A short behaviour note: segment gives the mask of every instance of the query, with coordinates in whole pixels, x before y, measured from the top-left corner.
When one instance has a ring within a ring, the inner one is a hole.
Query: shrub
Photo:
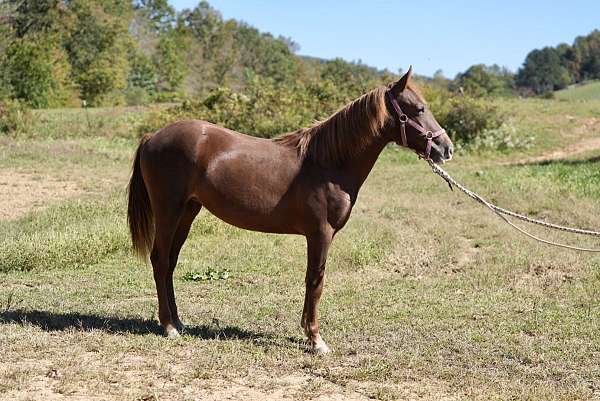
[[[153,132],[173,122],[184,119],[202,119],[238,131],[261,137],[270,137],[304,127],[333,113],[340,107],[362,94],[363,88],[345,89],[335,85],[331,80],[319,80],[308,83],[295,83],[291,85],[278,84],[274,80],[257,76],[250,78],[243,92],[237,92],[225,87],[219,87],[211,91],[204,98],[185,101],[179,105],[149,114],[138,128],[141,133]],[[435,116],[456,143],[464,148],[477,141],[479,147],[495,144],[504,149],[512,148],[511,144],[517,143],[513,130],[502,128],[505,119],[494,104],[484,100],[463,96],[453,96],[446,90],[424,86],[423,91]],[[482,136],[491,136],[484,140]]]
[[[125,101],[128,106],[134,106],[148,104],[150,100],[150,96],[145,88],[133,86],[125,89],[124,93]]]
[[[272,137],[280,133],[292,131],[307,125],[330,114],[346,101],[351,100],[340,97],[327,81],[323,81],[306,85],[298,83],[291,85],[278,84],[271,79],[253,76],[243,92],[236,92],[226,87],[219,87],[209,92],[207,96],[201,99],[186,100],[181,104],[162,111],[152,113],[144,120],[138,130],[143,133],[155,131],[174,121],[185,119],[202,119],[232,129],[260,137]]]
[[[513,123],[489,100],[459,95],[452,95],[449,91],[425,86],[423,91],[431,109],[438,122],[444,127],[455,144],[460,149],[479,151],[484,150],[507,151],[518,148],[525,148],[530,147],[533,141],[533,137],[524,138],[519,135]]]
[[[7,100],[3,101],[0,101],[0,133],[5,134],[16,135],[30,132],[33,120],[30,109],[18,101],[12,100]]]
[[[497,128],[485,130],[470,143],[464,144],[468,149],[477,151],[490,150],[505,152],[515,149],[522,148],[530,148],[535,140],[533,136],[523,138],[519,136],[515,126],[509,120]]]
[[[74,87],[70,80],[71,70],[66,53],[55,43],[55,39],[51,35],[45,36],[40,35],[29,39],[18,39],[14,41],[6,48],[0,68],[3,72],[3,79],[10,87],[12,96],[34,108],[55,107],[71,103],[76,96]]]
[[[472,142],[480,135],[487,130],[497,129],[502,126],[505,118],[491,102],[480,99],[477,99],[465,96],[455,96],[448,100],[436,117],[440,123],[447,131],[452,140],[460,143],[467,144]]]

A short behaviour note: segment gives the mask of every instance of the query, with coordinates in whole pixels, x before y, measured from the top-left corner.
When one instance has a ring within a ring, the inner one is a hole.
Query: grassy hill
[[[555,92],[556,98],[563,100],[600,100],[600,81],[591,81],[583,84],[578,85],[574,85],[566,89]]]

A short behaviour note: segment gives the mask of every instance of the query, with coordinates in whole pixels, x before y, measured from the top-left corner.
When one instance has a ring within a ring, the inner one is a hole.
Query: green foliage
[[[223,270],[219,270],[213,267],[209,267],[204,271],[200,272],[194,271],[186,272],[183,276],[183,280],[188,281],[207,281],[224,280],[229,278],[230,274],[227,269]]]
[[[500,96],[512,94],[512,90],[514,85],[514,78],[512,73],[506,69],[502,68],[497,65],[487,66],[483,64],[478,64],[470,67],[463,73],[458,74],[452,86],[462,89],[467,95],[476,97],[489,96]]]
[[[579,66],[579,78],[577,82],[588,79],[600,79],[600,30],[595,30],[586,36],[580,36],[575,39],[572,50],[569,55],[569,59],[575,66]]]
[[[9,134],[14,136],[23,133],[29,132],[31,128],[33,120],[31,112],[28,108],[19,102],[14,100],[6,100],[4,101],[0,101],[0,134]]]
[[[527,149],[533,146],[535,138],[534,136],[524,137],[520,136],[515,125],[510,121],[506,121],[496,128],[485,129],[470,142],[466,144],[464,143],[458,143],[469,150],[478,151],[491,151],[508,152],[515,149]]]
[[[551,91],[563,89],[571,83],[578,83],[588,79],[600,79],[600,30],[595,30],[588,35],[577,37],[572,46],[562,43],[555,48],[547,47],[540,50],[536,49],[529,53],[522,68],[518,71],[517,82],[519,86],[536,94],[544,94]]]
[[[562,89],[571,83],[571,78],[567,69],[562,64],[558,51],[550,47],[546,47],[540,50],[534,50],[527,55],[524,65],[519,71],[517,77],[517,82],[519,86],[528,88],[536,94],[543,94],[547,92]]]
[[[150,103],[151,97],[146,89],[139,87],[135,86],[127,87],[124,92],[124,96],[125,102],[128,106],[133,106],[144,105]]]
[[[171,31],[160,36],[156,51],[153,57],[157,76],[156,89],[157,92],[174,92],[180,89],[188,69],[185,64],[185,58],[181,56],[181,51],[187,48],[184,40],[182,40],[176,32]]]
[[[342,59],[338,58],[333,60],[323,62],[321,66],[320,75],[320,79],[333,84],[335,88],[335,93],[340,93],[342,97],[350,96],[355,98],[381,84],[389,83],[396,77],[387,71],[379,71],[360,62],[348,62]]]
[[[262,34],[256,29],[244,23],[240,23],[235,29],[234,37],[236,42],[240,43],[239,60],[240,64],[245,68],[250,69],[260,75],[271,77],[278,82],[285,82],[294,79],[298,74],[298,62],[291,52],[287,42],[275,38],[270,34]]]
[[[80,87],[82,98],[88,101],[92,105],[116,103],[120,103],[120,97],[116,92],[125,88],[129,67],[127,57],[127,48],[129,44],[128,26],[131,4],[116,0],[109,0],[101,3],[91,0],[73,0],[68,4],[75,18],[74,26],[66,46],[73,69],[73,77]]]
[[[14,17],[10,19],[10,24],[17,38],[23,38],[32,34],[41,34],[45,35],[58,33],[63,31],[64,26],[68,21],[68,10],[63,5],[64,2],[60,0],[8,0],[4,3],[14,6],[10,13]],[[61,22],[62,24],[56,23]]]
[[[468,143],[472,142],[476,137],[487,130],[499,128],[502,125],[504,118],[493,104],[487,101],[466,96],[455,96],[445,103],[443,109],[433,112],[440,123],[447,131],[452,140],[457,142]]]
[[[175,121],[187,119],[200,119],[254,136],[270,138],[282,133],[289,132],[311,125],[314,121],[323,119],[367,90],[360,86],[338,87],[330,80],[317,80],[307,84],[297,83],[293,86],[278,84],[275,80],[253,75],[243,91],[234,91],[226,87],[219,87],[197,100],[186,100],[182,104],[151,113],[144,119],[138,129],[140,133],[153,132]],[[505,123],[505,117],[492,102],[467,96],[453,96],[448,91],[426,85],[422,88],[432,111],[442,126],[446,129],[453,140],[462,146],[480,149],[487,148],[502,150],[526,146],[528,142],[517,139],[515,128]]]
[[[305,91],[299,91],[295,88],[284,86],[278,86],[270,79],[255,76],[249,82],[243,93],[233,91],[226,87],[220,87],[213,90],[205,97],[198,100],[188,100],[167,110],[151,114],[144,122],[140,128],[142,132],[154,131],[171,122],[183,119],[201,119],[236,130],[261,137],[270,137],[283,132],[294,130],[310,122],[315,114],[307,110],[308,98]]]
[[[518,134],[516,128],[494,104],[488,100],[468,96],[454,95],[445,90],[427,85],[423,87],[424,95],[437,121],[444,127],[455,144],[463,149],[476,150],[489,150],[506,151],[517,148],[527,148],[533,143],[533,138],[521,138]]]
[[[70,67],[66,56],[62,49],[56,45],[56,38],[52,36],[35,35],[36,37],[20,38],[11,43],[6,50],[1,68],[5,71],[5,82],[9,85],[12,96],[35,108],[52,107],[67,103],[72,96],[73,89],[69,81]]]
[[[359,63],[349,63],[340,59],[331,61],[298,57],[294,53],[299,46],[290,39],[265,33],[243,22],[227,20],[205,0],[192,9],[176,13],[166,0],[10,0],[0,3],[2,15],[12,15],[7,24],[0,24],[0,51],[11,45],[10,51],[1,51],[0,98],[16,97],[35,107],[75,105],[80,103],[78,97],[91,105],[132,104],[149,101],[176,101],[187,95],[202,98],[214,90],[228,88],[233,93],[257,94],[267,95],[267,103],[271,104],[273,96],[267,87],[277,85],[278,91],[291,92],[290,88],[301,87],[302,96],[312,92],[318,96],[322,105],[343,104],[391,76]],[[277,120],[270,129],[264,121],[255,129],[267,136],[278,127],[292,127]],[[272,82],[259,89],[254,80],[254,76],[268,77]],[[311,109],[309,114],[313,117],[326,114]],[[281,120],[281,109],[270,113]],[[21,66],[26,66],[25,79],[20,76]],[[269,113],[263,110],[256,115],[267,117]]]
[[[152,29],[156,32],[168,32],[174,23],[175,22],[176,14],[175,9],[170,5],[169,5],[167,0],[136,0],[134,3],[135,9],[141,11],[143,16],[149,23]]]
[[[144,54],[140,52],[136,52],[130,59],[130,70],[128,80],[128,88],[135,88],[143,90],[147,93],[154,93],[158,80],[156,68],[153,62]]]
[[[140,132],[152,132],[172,122],[183,119],[201,119],[242,132],[261,137],[272,137],[279,134],[292,131],[309,125],[315,121],[325,118],[350,101],[361,95],[365,91],[359,86],[348,88],[339,87],[329,80],[315,80],[308,83],[297,82],[292,85],[281,84],[270,78],[266,78],[250,73],[247,79],[248,81],[243,91],[234,91],[227,87],[219,87],[197,100],[186,100],[182,104],[149,115],[140,127]]]

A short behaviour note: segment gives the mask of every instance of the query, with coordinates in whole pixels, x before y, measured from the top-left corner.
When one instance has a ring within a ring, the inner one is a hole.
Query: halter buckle
[[[402,123],[407,123],[408,121],[408,116],[405,114],[401,114],[399,117],[399,121]]]
[[[433,138],[433,134],[432,131],[427,131],[425,136],[426,136],[427,139],[431,139]]]

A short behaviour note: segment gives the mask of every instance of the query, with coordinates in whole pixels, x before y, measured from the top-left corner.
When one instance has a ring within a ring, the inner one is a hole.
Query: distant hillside
[[[565,89],[555,92],[555,97],[562,100],[600,100],[600,81],[591,81],[583,84],[575,85],[568,87],[570,88]]]

